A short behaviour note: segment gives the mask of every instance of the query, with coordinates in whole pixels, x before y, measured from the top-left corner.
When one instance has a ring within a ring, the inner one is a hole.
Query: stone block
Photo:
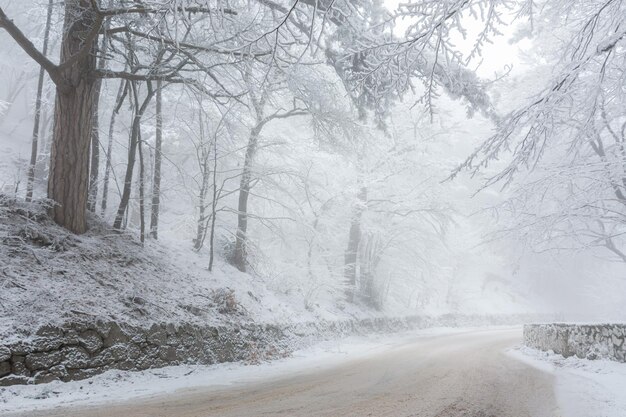
[[[12,371],[11,363],[8,361],[3,361],[5,362],[0,362],[0,377],[6,376],[7,375],[11,373]]]
[[[0,362],[9,361],[11,357],[11,351],[9,348],[2,346],[0,346]]]
[[[12,374],[21,376],[30,377],[31,373],[25,366],[25,357],[23,356],[14,355],[11,359],[12,370]]]
[[[63,365],[58,365],[51,367],[48,371],[50,374],[62,380],[67,380],[69,375],[67,370],[65,366]]]
[[[82,347],[78,346],[73,346],[69,347],[65,347],[61,349],[61,353],[63,357],[63,361],[64,365],[68,368],[75,369],[79,369],[91,366],[90,365],[90,356],[86,350]]]
[[[157,324],[153,324],[147,332],[146,337],[147,342],[153,345],[160,346],[165,345],[167,341],[167,333],[165,327]]]
[[[130,339],[128,335],[119,325],[115,323],[111,323],[109,329],[108,335],[103,339],[103,347],[110,347],[114,345],[123,343],[127,343]]]
[[[100,350],[103,346],[103,341],[99,334],[94,330],[88,330],[80,334],[79,340],[79,344],[87,350],[90,354],[94,354]]]
[[[25,363],[27,368],[32,371],[47,369],[51,367],[60,363],[63,357],[60,351],[52,351],[50,352],[44,352],[34,353],[28,354],[25,358]]]
[[[68,380],[81,380],[89,378],[100,374],[108,370],[108,367],[103,367],[99,368],[77,369],[68,369]]]
[[[0,387],[3,387],[15,385],[24,385],[28,384],[30,380],[28,377],[17,375],[10,375],[0,378]]]
[[[176,362],[178,358],[176,348],[173,346],[162,346],[159,350],[159,358],[170,363]]]
[[[47,371],[39,371],[33,376],[32,381],[35,384],[41,384],[48,383],[59,380],[59,378],[55,375]]]

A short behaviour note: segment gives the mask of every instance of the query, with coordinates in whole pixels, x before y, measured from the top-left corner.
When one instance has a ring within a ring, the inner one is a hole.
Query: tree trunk
[[[28,173],[27,185],[26,202],[31,202],[33,194],[33,189],[38,152],[38,147],[40,128],[43,88],[45,76],[45,71],[43,67],[41,67],[39,72],[37,92],[35,106],[35,110],[32,139],[30,163]],[[53,7],[53,0],[49,0],[44,35],[42,54],[45,56],[47,55],[50,31],[52,11]]]
[[[357,280],[357,258],[361,236],[361,219],[367,203],[367,188],[362,185],[357,196],[357,201],[353,209],[348,245],[344,257],[344,273],[346,288],[346,297],[349,302],[354,302]]]
[[[155,239],[158,239],[158,227],[160,208],[160,196],[161,174],[162,150],[162,82],[157,80],[156,95],[156,133],[155,154],[154,171],[152,189],[151,214],[150,229],[150,236]]]
[[[103,182],[103,188],[101,204],[101,215],[104,216],[107,207],[108,199],[109,180],[112,167],[111,159],[112,155],[113,139],[116,117],[122,105],[126,95],[127,89],[127,83],[125,80],[121,80],[117,95],[115,107],[111,115],[109,127],[105,170]]]
[[[140,232],[140,240],[143,245],[145,238],[145,193],[145,189],[144,178],[145,180],[144,163],[141,130],[141,125],[139,124],[138,138],[137,145],[138,149],[140,166],[139,173],[139,198]]]
[[[121,199],[113,226],[114,229],[120,230],[122,227],[122,222],[129,203],[132,186],[133,172],[136,159],[137,148],[140,132],[140,125],[142,117],[148,105],[154,94],[150,81],[147,83],[148,87],[148,93],[140,107],[139,103],[136,82],[131,82],[130,85],[133,92],[135,108],[130,137],[128,155],[128,160],[123,190]]]
[[[202,180],[199,197],[199,212],[197,221],[196,236],[194,240],[194,248],[197,252],[203,247],[204,239],[205,239],[207,223],[206,214],[206,196],[209,184],[209,180],[210,172],[208,168],[207,158],[205,156],[203,165]]]
[[[217,209],[216,211],[217,201],[217,194],[218,196],[217,187],[217,137],[214,138],[213,149],[213,183],[212,210],[211,217],[210,240],[210,248],[209,271],[213,271],[214,255],[214,248],[215,228]]]
[[[258,145],[258,140],[262,126],[261,124],[257,124],[252,130],[250,134],[245,157],[243,170],[240,184],[238,204],[238,225],[236,235],[236,241],[231,263],[242,272],[246,272],[247,256],[247,248],[248,202],[250,189],[250,185],[252,177],[252,165],[254,161]]]
[[[95,213],[96,207],[96,203],[98,192],[98,181],[100,153],[99,148],[100,145],[99,140],[99,116],[98,101],[95,103],[93,113],[93,126],[91,134],[91,155],[90,170],[89,187],[88,210]],[[100,97],[101,86],[102,80],[96,80],[96,97]]]
[[[206,138],[203,119],[203,111],[199,110],[198,114],[199,120],[199,145],[196,149],[197,156],[199,167],[202,177],[199,193],[198,206],[199,211],[197,220],[196,235],[193,241],[195,250],[198,251],[202,248],[205,240],[208,223],[206,216],[206,211],[207,207],[206,200],[209,185],[210,173],[209,163],[210,149],[210,144],[205,147],[205,142]]]
[[[45,163],[45,175],[47,175],[49,171],[49,167],[52,143],[53,128],[54,112],[54,108],[50,106],[42,107],[40,125],[40,134],[38,142],[44,146],[39,146],[44,151],[38,151],[38,153]],[[46,93],[46,97],[45,102],[48,103],[52,102],[56,91],[53,85]]]
[[[52,217],[58,224],[75,233],[83,233],[87,230],[86,213],[89,173],[89,152],[93,121],[94,106],[97,99],[96,81],[89,76],[96,67],[96,60],[94,52],[96,41],[87,46],[88,54],[77,54],[83,47],[83,34],[89,32],[97,22],[88,0],[65,0],[65,17],[60,62],[65,62],[76,55],[75,63],[63,71],[64,88],[57,88],[51,161],[48,185],[48,198],[56,202],[51,209]]]

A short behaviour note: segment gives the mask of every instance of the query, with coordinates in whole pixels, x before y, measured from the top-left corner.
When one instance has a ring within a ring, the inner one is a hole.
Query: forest
[[[219,262],[256,276],[276,290],[297,293],[308,310],[324,299],[343,300],[379,310],[399,302],[408,309],[464,308],[463,283],[469,280],[482,290],[493,284],[511,297],[528,290],[519,282],[556,275],[556,287],[569,280],[591,281],[588,273],[619,275],[626,261],[626,74],[626,5],[623,1],[421,0],[399,3],[370,0],[115,0],[17,1],[0,1],[1,74],[0,99],[0,186],[4,196],[45,204],[54,222],[75,235],[85,234],[94,222],[104,222],[111,231],[136,237],[144,246],[159,240],[198,254],[209,274]],[[613,293],[611,285],[601,296]]]

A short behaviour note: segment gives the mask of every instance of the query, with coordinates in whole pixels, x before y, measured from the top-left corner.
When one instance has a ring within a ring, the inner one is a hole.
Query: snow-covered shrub
[[[234,290],[227,288],[212,289],[210,297],[215,308],[217,308],[218,312],[222,314],[237,315],[245,315],[245,309],[236,298]]]

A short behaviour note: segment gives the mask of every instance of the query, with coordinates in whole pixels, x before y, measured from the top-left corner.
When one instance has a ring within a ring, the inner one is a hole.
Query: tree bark
[[[158,239],[158,228],[160,209],[160,197],[161,175],[162,151],[162,80],[157,81],[156,94],[156,132],[155,155],[154,170],[152,188],[151,215],[150,228],[150,236],[155,239]]]
[[[45,76],[45,71],[43,67],[41,67],[39,72],[37,92],[35,106],[35,110],[31,148],[31,154],[27,182],[26,202],[30,202],[32,200],[36,164],[37,163],[41,113],[42,103],[43,88]],[[51,20],[53,5],[53,0],[49,0],[45,27],[44,32],[44,37],[42,55],[46,56],[48,48],[50,33]]]
[[[138,139],[137,144],[139,156],[140,169],[139,170],[139,194],[140,236],[140,240],[143,245],[145,238],[145,187],[144,180],[145,182],[144,162],[141,130],[141,126],[139,123]]]
[[[361,236],[361,219],[367,203],[367,188],[362,186],[357,195],[357,201],[353,209],[348,244],[344,257],[344,273],[346,289],[346,297],[349,302],[354,302],[357,279],[357,258]]]
[[[206,202],[206,195],[208,190],[210,174],[208,167],[207,159],[205,158],[203,165],[202,180],[199,197],[199,212],[197,221],[196,234],[194,241],[194,248],[197,252],[202,248],[204,243],[207,225],[206,212],[207,205]]]
[[[87,230],[86,211],[88,192],[90,139],[93,128],[93,116],[97,90],[95,80],[89,76],[96,68],[95,47],[95,39],[84,45],[84,34],[94,30],[98,20],[88,0],[65,0],[65,15],[60,63],[64,63],[73,58],[72,64],[62,71],[62,89],[57,82],[51,163],[48,184],[48,198],[56,202],[50,210],[54,221],[74,233],[83,233]]]
[[[91,137],[91,153],[90,174],[88,210],[92,212],[96,212],[98,189],[99,167],[100,158],[99,123],[99,100],[102,84],[102,79],[97,79],[95,82],[96,93],[97,98],[93,112],[93,125]],[[106,38],[103,37],[100,49],[100,56],[98,60],[98,69],[103,69],[105,66],[105,54],[104,50],[106,46]]]
[[[217,188],[217,137],[215,137],[213,144],[213,185],[212,208],[210,234],[210,250],[209,268],[208,266],[209,271],[213,271],[214,257],[214,249],[215,227],[217,211],[216,209],[217,203],[217,197],[218,193]]]
[[[234,252],[232,258],[232,264],[242,272],[246,272],[247,260],[247,236],[248,214],[248,204],[251,180],[252,178],[252,167],[258,146],[259,135],[263,125],[258,123],[252,130],[249,137],[240,184],[238,204],[238,224]]]
[[[109,180],[112,167],[112,161],[111,163],[112,154],[113,140],[116,118],[125,99],[128,86],[126,80],[121,80],[120,83],[117,95],[115,107],[111,115],[109,127],[105,170],[103,182],[103,187],[101,205],[101,215],[104,216],[107,207],[108,199]]]
[[[87,208],[90,212],[95,212],[98,192],[99,163],[100,157],[100,152],[99,148],[100,144],[99,139],[99,116],[98,101],[97,99],[93,112],[93,125],[91,133],[91,156],[90,167],[89,190],[89,194]],[[96,90],[95,96],[100,97],[101,85],[101,80],[97,79],[95,88]]]
[[[114,229],[120,230],[122,227],[122,222],[129,203],[132,186],[133,172],[136,159],[137,147],[139,139],[141,120],[146,109],[154,94],[151,82],[147,82],[148,88],[148,92],[146,97],[141,105],[139,106],[136,82],[131,82],[130,85],[133,92],[135,108],[130,137],[128,155],[128,160],[123,190],[121,199],[113,226]]]

